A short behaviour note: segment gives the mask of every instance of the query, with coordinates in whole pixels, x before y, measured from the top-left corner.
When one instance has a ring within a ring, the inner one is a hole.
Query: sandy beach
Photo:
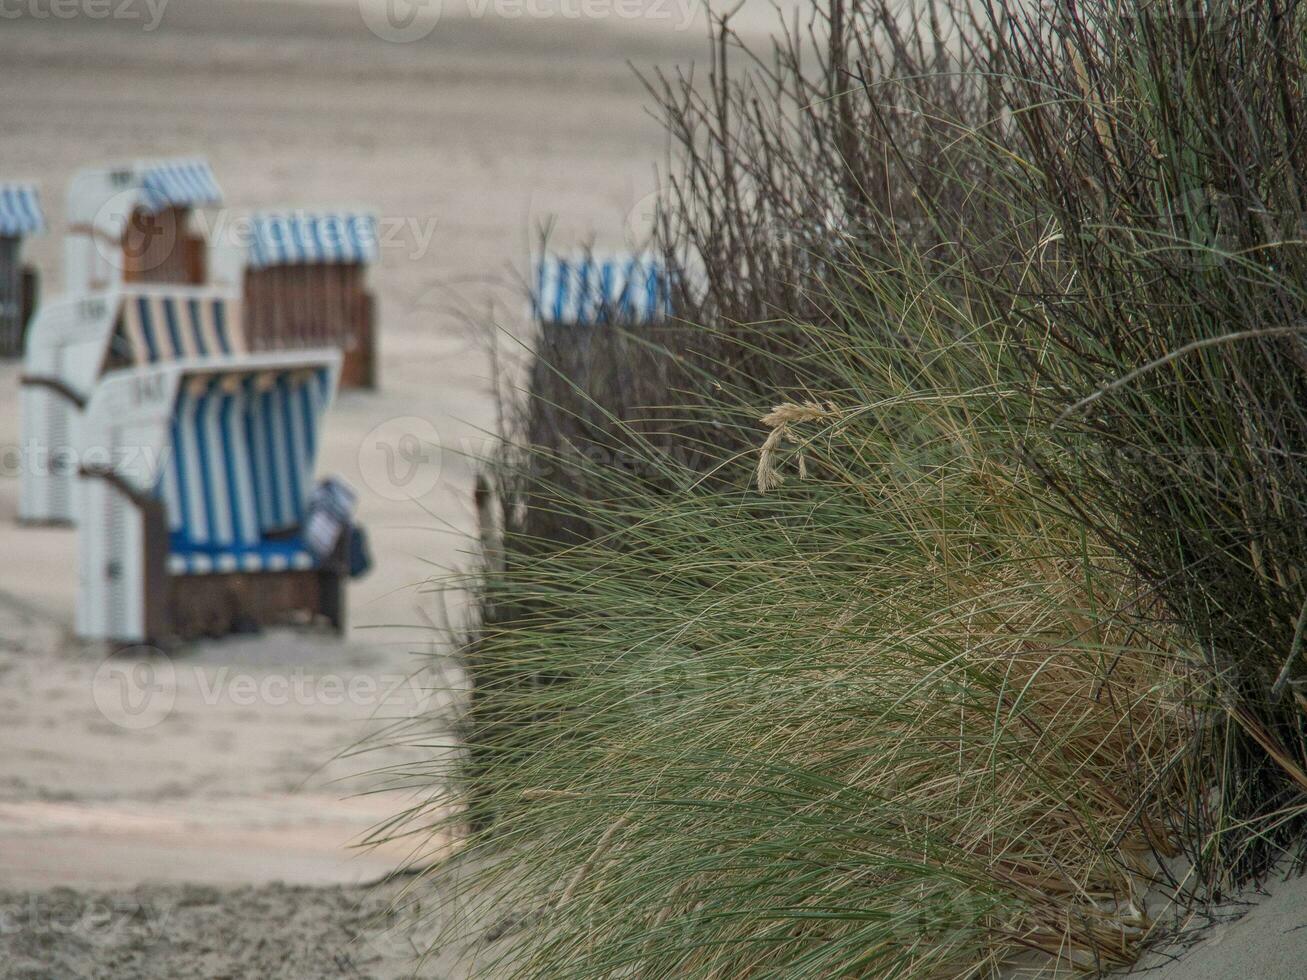
[[[158,652],[130,651],[113,659],[73,639],[75,531],[17,525],[18,472],[9,465],[0,478],[0,974],[4,976],[392,976],[412,969],[412,947],[406,941],[359,948],[390,893],[365,887],[399,867],[431,860],[405,845],[362,851],[351,847],[373,826],[416,801],[412,791],[385,788],[370,771],[403,762],[439,770],[441,750],[388,748],[360,755],[341,754],[387,725],[421,711],[436,720],[455,712],[460,674],[439,656],[444,637],[429,627],[460,617],[457,598],[434,595],[426,584],[443,570],[468,562],[472,464],[495,420],[483,325],[496,322],[508,349],[526,328],[521,280],[535,236],[548,223],[557,242],[620,247],[637,228],[665,146],[631,63],[686,62],[702,44],[702,27],[656,18],[504,17],[446,6],[438,27],[416,44],[390,43],[370,30],[357,5],[171,0],[155,27],[145,18],[52,17],[41,3],[0,24],[0,75],[12,96],[0,102],[0,176],[38,182],[52,231],[27,245],[48,296],[60,293],[64,187],[79,166],[139,157],[199,154],[210,159],[230,206],[200,216],[217,235],[234,214],[269,206],[364,205],[379,216],[382,245],[373,283],[380,307],[380,391],[342,393],[328,419],[319,472],[340,474],[358,489],[375,556],[374,571],[349,589],[349,629],[343,638],[285,631]],[[0,445],[19,444],[18,363],[0,363]],[[433,448],[409,473],[389,473],[382,448],[411,432]]]

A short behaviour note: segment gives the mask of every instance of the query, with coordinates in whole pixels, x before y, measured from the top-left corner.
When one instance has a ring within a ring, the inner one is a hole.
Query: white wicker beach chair
[[[78,634],[89,639],[140,643],[218,634],[273,622],[323,619],[340,629],[343,623],[344,556],[315,554],[303,535],[324,415],[336,390],[341,355],[334,349],[181,361],[110,372],[98,381],[77,427],[78,493],[80,500]]]
[[[197,208],[222,204],[222,193],[207,162],[201,159],[145,160],[114,167],[85,169],[75,175],[69,187],[67,201],[68,230],[65,241],[65,286],[69,294],[108,288],[124,282],[160,282],[200,286],[207,281],[207,242],[191,228],[191,214]]]
[[[245,350],[239,299],[226,291],[198,288],[135,285],[53,301],[42,305],[29,328],[22,377],[22,454],[20,518],[30,522],[71,522],[77,518],[73,488],[76,466],[71,452],[74,425],[99,378],[108,371],[180,360],[238,355]]]

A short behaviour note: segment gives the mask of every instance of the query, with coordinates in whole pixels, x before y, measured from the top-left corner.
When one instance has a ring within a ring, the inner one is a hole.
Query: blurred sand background
[[[328,421],[319,472],[341,474],[361,491],[360,517],[370,531],[376,568],[349,589],[350,630],[344,639],[286,631],[113,660],[73,640],[75,531],[17,526],[18,363],[0,364],[0,443],[9,455],[0,478],[0,891],[0,975],[77,976],[106,956],[105,976],[136,976],[133,955],[110,956],[125,941],[160,975],[336,975],[314,959],[240,958],[268,941],[269,920],[293,924],[297,945],[318,954],[353,937],[336,914],[364,900],[347,888],[379,878],[409,858],[407,845],[362,854],[348,845],[415,798],[404,792],[356,796],[382,783],[360,771],[407,762],[439,770],[442,750],[427,747],[336,758],[357,740],[421,709],[440,720],[458,671],[431,658],[443,639],[426,624],[445,621],[442,600],[422,588],[440,569],[466,563],[472,520],[470,462],[495,422],[489,368],[475,320],[496,322],[508,338],[526,333],[522,280],[537,230],[548,222],[559,246],[620,247],[641,231],[665,142],[631,66],[686,63],[703,49],[707,21],[663,0],[520,4],[445,0],[435,29],[415,43],[391,43],[368,28],[378,12],[347,1],[168,0],[152,30],[159,0],[112,0],[110,16],[51,16],[48,3],[13,0],[0,9],[0,178],[37,181],[52,229],[27,245],[48,297],[62,291],[61,232],[67,180],[81,166],[141,157],[200,154],[210,159],[228,205],[203,217],[212,229],[243,211],[272,206],[367,206],[380,218],[383,243],[373,282],[379,305],[380,391],[342,393]],[[50,909],[85,909],[96,897],[170,911],[193,908],[204,929],[188,931],[179,913],[165,934],[87,935],[77,914],[54,916]],[[158,944],[200,956],[210,924],[222,919],[231,955],[187,974]],[[409,432],[428,443],[427,458],[398,482],[386,471],[381,449]],[[344,950],[340,975],[381,975],[398,968],[389,946],[382,964],[372,951]],[[157,691],[145,717],[121,713],[124,683]]]

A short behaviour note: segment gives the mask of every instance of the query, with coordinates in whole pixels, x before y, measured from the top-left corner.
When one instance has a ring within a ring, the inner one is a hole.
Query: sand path
[[[79,165],[139,156],[200,153],[210,158],[232,209],[204,215],[213,230],[245,208],[365,203],[381,218],[383,247],[374,282],[381,309],[381,391],[342,394],[329,419],[320,469],[345,475],[362,493],[361,517],[371,531],[377,569],[349,590],[351,628],[344,639],[279,632],[255,639],[194,645],[164,660],[148,656],[111,660],[72,641],[75,532],[16,525],[17,475],[10,466],[0,476],[0,850],[0,887],[129,887],[141,882],[348,884],[380,876],[405,858],[406,849],[357,854],[347,844],[414,798],[402,791],[350,798],[377,785],[358,771],[404,759],[439,768],[440,751],[391,749],[362,759],[333,757],[380,726],[425,707],[438,719],[450,698],[433,702],[431,689],[458,677],[409,676],[427,662],[436,639],[424,623],[444,617],[437,598],[421,590],[433,573],[465,560],[463,535],[472,529],[469,453],[478,452],[494,419],[483,342],[467,321],[490,313],[508,332],[522,333],[524,309],[516,276],[525,268],[534,225],[558,214],[557,240],[619,246],[652,185],[663,141],[626,62],[684,61],[702,37],[660,24],[448,17],[421,44],[388,44],[370,33],[353,6],[172,0],[157,31],[118,20],[7,19],[0,34],[0,77],[10,95],[0,102],[0,176],[37,179],[54,232],[28,246],[50,295],[61,291],[60,235],[64,187]],[[387,473],[381,448],[408,431],[430,439],[436,447],[407,479]],[[19,444],[16,363],[0,364],[0,447]],[[136,684],[159,692],[143,715],[130,714],[122,698]]]
[[[399,976],[412,968],[411,925],[376,921],[399,886],[362,887],[413,857],[407,845],[363,852],[350,848],[367,830],[423,795],[359,773],[398,762],[429,773],[427,792],[448,760],[441,748],[393,748],[341,759],[340,750],[419,710],[432,719],[430,743],[444,743],[453,700],[434,688],[458,687],[458,672],[431,659],[438,640],[425,625],[445,614],[423,586],[439,569],[460,563],[472,525],[470,464],[494,418],[482,341],[467,321],[491,314],[510,335],[524,332],[519,280],[537,224],[557,214],[556,239],[620,247],[651,188],[663,141],[625,60],[683,62],[702,37],[660,23],[446,17],[428,39],[413,45],[384,43],[366,29],[355,5],[172,0],[157,31],[118,20],[7,18],[0,33],[0,176],[37,180],[55,233],[28,244],[49,295],[60,292],[63,191],[75,168],[116,158],[199,153],[210,158],[233,210],[205,215],[214,230],[242,208],[368,204],[382,219],[383,247],[374,282],[381,309],[381,391],[341,395],[329,420],[320,466],[357,486],[376,557],[375,572],[350,588],[350,630],[343,639],[286,632],[111,660],[73,640],[75,533],[16,525],[18,479],[12,465],[0,472],[0,977]],[[381,447],[415,432],[437,446],[406,480],[387,473]],[[0,364],[0,448],[18,445],[17,364]]]

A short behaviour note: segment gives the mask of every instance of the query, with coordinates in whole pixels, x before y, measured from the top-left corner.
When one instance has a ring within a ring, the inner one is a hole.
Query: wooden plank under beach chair
[[[370,214],[347,211],[318,212],[290,211],[252,215],[244,281],[244,301],[249,349],[272,350],[325,346],[337,346],[344,355],[340,383],[344,387],[377,387],[376,304],[368,285],[368,269],[378,256],[376,221]]]
[[[237,355],[245,352],[239,297],[226,291],[202,288],[133,285],[104,292],[59,299],[42,305],[29,329],[21,379],[22,453],[19,517],[26,522],[61,523],[76,521],[76,500],[73,491],[76,466],[71,453],[75,425],[98,379],[107,371],[180,360]]]
[[[25,331],[36,301],[37,278],[35,271],[22,263],[22,245],[25,238],[45,230],[45,221],[36,188],[33,184],[0,183],[0,358],[21,356]]]
[[[78,432],[78,493],[80,498],[78,634],[84,638],[122,642],[156,642],[224,634],[273,623],[322,621],[343,628],[344,540],[328,556],[313,553],[303,533],[325,413],[336,390],[341,355],[335,350],[320,350],[177,362],[110,372],[96,384]]]
[[[140,282],[200,285],[207,281],[208,261],[206,240],[192,228],[192,212],[197,208],[222,204],[222,193],[207,162],[201,158],[138,161],[114,167],[85,169],[75,175],[68,189],[67,208],[69,226],[65,241],[65,287],[70,294],[109,288],[122,283]]]

